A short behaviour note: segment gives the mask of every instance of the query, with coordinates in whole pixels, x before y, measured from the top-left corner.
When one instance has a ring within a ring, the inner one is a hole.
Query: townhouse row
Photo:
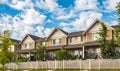
[[[50,56],[55,57],[56,55],[56,51],[63,49],[68,50],[71,54],[76,55],[83,58],[87,56],[89,56],[89,57],[94,55],[94,54],[100,57],[101,56],[100,53],[101,53],[100,49],[100,45],[97,41],[97,40],[99,36],[98,32],[99,32],[102,27],[101,24],[102,23],[99,19],[95,20],[88,28],[85,29],[87,30],[75,32],[69,33],[59,28],[55,28],[50,34],[48,37],[40,37],[29,34],[26,34],[24,38],[19,42],[19,46],[14,52],[19,54],[24,57],[33,57],[36,51],[35,52],[35,48],[41,44],[45,45],[46,47],[47,45],[47,52],[49,55]],[[110,26],[106,24],[105,25],[107,28],[108,29],[107,34],[107,40],[111,40],[113,38],[112,35],[113,37],[113,32],[116,28],[120,28],[120,26],[119,25],[111,26]],[[120,47],[116,46],[115,48],[117,52],[120,52]]]

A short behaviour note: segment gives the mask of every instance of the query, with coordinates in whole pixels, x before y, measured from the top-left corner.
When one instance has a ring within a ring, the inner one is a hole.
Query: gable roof
[[[40,38],[37,40],[35,41],[38,42],[42,42],[46,41],[46,37],[42,38]]]
[[[31,37],[31,39],[33,39],[36,43],[36,40],[40,39],[40,37],[34,35],[28,34],[25,35],[25,36],[20,43],[20,44],[24,41],[27,36]]]
[[[116,29],[120,28],[120,25],[112,25],[114,26],[110,26]]]
[[[103,23],[103,22],[97,19],[86,29],[83,33],[83,35],[87,32],[98,22]],[[104,23],[105,26],[110,28],[113,29],[114,29],[114,28]]]
[[[18,40],[10,38],[11,42],[14,42],[19,43],[21,41],[19,40]]]
[[[34,35],[28,34],[31,38],[35,41],[41,38],[39,37]]]
[[[70,37],[82,35],[82,33],[85,31],[79,31],[77,32],[73,32],[68,34],[68,37]]]
[[[46,39],[50,38],[55,31],[58,30],[62,32],[67,36],[68,34],[69,33],[65,31],[57,27],[57,28],[54,29]]]

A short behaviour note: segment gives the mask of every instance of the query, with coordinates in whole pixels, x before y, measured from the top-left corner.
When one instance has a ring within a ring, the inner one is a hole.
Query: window
[[[70,43],[74,43],[75,42],[75,38],[73,37],[71,38],[70,39]]]
[[[81,37],[78,37],[78,42],[82,42],[82,41]]]
[[[120,36],[120,32],[118,32],[118,36]]]
[[[25,44],[25,48],[27,48],[27,44]]]
[[[53,44],[57,45],[61,44],[61,39],[54,39],[53,42]]]
[[[29,48],[33,47],[32,46],[31,42],[30,44],[29,42]]]
[[[42,42],[42,46],[43,44],[45,47],[46,43],[47,42]]]
[[[100,38],[100,34],[96,33],[94,33],[93,36],[93,40],[98,40]]]
[[[32,46],[32,44],[30,43],[26,44],[25,43],[25,48],[31,48]]]

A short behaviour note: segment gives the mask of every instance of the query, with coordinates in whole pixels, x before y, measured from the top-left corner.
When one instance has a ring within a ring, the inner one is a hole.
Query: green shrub
[[[20,62],[25,62],[29,60],[29,58],[21,57],[19,57],[17,61]]]
[[[70,54],[69,53],[67,50],[60,50],[56,52],[56,59],[59,60],[69,60],[74,59],[74,56]]]

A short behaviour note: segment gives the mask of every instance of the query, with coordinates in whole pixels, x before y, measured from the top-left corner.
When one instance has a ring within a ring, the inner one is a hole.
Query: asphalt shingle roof
[[[81,34],[85,31],[80,31],[76,32],[73,32],[68,34],[68,37],[76,36],[83,35]]]
[[[14,42],[19,43],[21,41],[19,40],[18,40],[10,38],[11,41]]]
[[[114,25],[112,26],[111,27],[118,29],[116,28],[120,28],[120,25]]]
[[[39,37],[34,35],[28,34],[31,38],[35,41],[41,38]]]

